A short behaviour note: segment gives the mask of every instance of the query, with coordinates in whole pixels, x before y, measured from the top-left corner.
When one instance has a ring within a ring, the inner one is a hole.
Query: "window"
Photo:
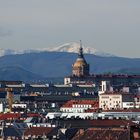
[[[108,96],[103,96],[100,98],[108,99],[110,97]]]

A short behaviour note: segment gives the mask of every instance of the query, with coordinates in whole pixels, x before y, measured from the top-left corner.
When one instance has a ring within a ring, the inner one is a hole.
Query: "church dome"
[[[80,46],[79,50],[78,57],[76,60],[76,61],[72,66],[72,75],[75,76],[80,77],[81,76],[85,76],[89,75],[89,63],[88,65],[84,57],[83,53],[83,49],[80,41]]]
[[[79,67],[86,66],[87,65],[86,61],[82,58],[78,58],[74,64],[73,63],[73,67]]]

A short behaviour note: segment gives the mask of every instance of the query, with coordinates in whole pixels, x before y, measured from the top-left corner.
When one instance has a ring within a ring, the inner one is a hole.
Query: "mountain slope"
[[[0,67],[15,66],[19,66],[33,73],[35,73],[40,75],[43,77],[62,77],[67,76],[71,74],[71,67],[72,65],[75,61],[77,57],[77,54],[73,53],[59,52],[42,52],[38,53],[31,53],[16,55],[11,55],[0,57]],[[103,57],[97,56],[90,54],[86,54],[85,57],[87,61],[90,65],[90,72],[93,73],[94,73],[115,72],[125,68],[140,68],[140,59],[135,59],[116,57]]]
[[[14,80],[29,81],[43,79],[43,77],[39,75],[35,74],[24,69],[19,66],[9,66],[5,67],[1,67],[0,70],[0,80]]]
[[[136,68],[127,68],[121,69],[115,73],[124,74],[136,74],[140,75],[140,68],[134,67]]]

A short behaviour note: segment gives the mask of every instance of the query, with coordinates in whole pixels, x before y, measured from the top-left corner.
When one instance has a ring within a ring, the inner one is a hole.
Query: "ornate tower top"
[[[78,57],[75,62],[72,66],[72,75],[75,76],[79,77],[84,76],[88,76],[89,74],[89,63],[88,65],[84,57],[83,52],[82,43],[80,39],[80,46],[79,50]]]
[[[80,45],[78,57],[80,58],[84,58],[83,54],[82,41],[80,39]]]

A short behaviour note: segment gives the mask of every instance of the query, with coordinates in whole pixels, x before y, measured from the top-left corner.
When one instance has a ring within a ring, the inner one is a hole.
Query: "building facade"
[[[96,109],[100,106],[98,106],[98,101],[94,100],[96,101],[92,100],[71,100],[67,102],[60,108],[60,111],[70,113],[70,112],[73,113],[84,113],[86,110],[91,109]]]
[[[102,108],[104,110],[121,109],[133,108],[136,106],[134,106],[135,104],[134,99],[134,95],[129,93],[125,93],[111,92],[106,92],[108,93],[100,94],[99,97],[99,108]]]

